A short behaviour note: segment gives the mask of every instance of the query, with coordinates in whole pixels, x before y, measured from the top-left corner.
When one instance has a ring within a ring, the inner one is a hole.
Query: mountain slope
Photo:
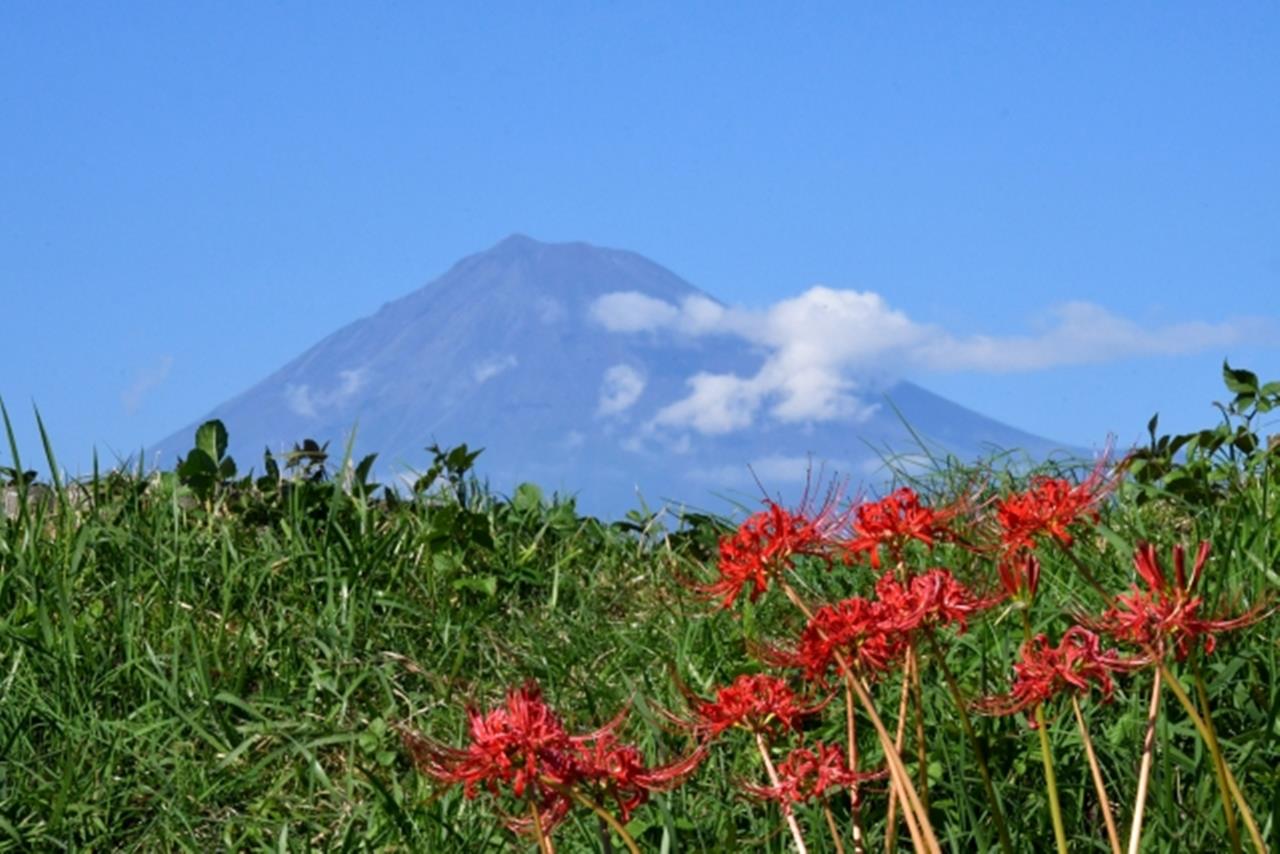
[[[751,375],[763,358],[755,347],[732,336],[610,331],[593,317],[593,307],[604,295],[628,292],[641,295],[639,307],[712,299],[664,268],[636,254],[579,243],[547,244],[517,235],[463,260],[430,284],[333,333],[253,387],[207,414],[226,423],[240,468],[260,463],[262,449],[285,450],[303,437],[330,440],[339,451],[357,423],[357,454],[377,451],[383,478],[424,467],[430,442],[485,447],[477,468],[501,492],[529,479],[547,488],[579,493],[585,510],[613,515],[635,505],[637,488],[650,501],[672,498],[724,510],[712,496],[727,491],[758,499],[752,469],[770,490],[795,488],[812,458],[859,480],[870,476],[880,451],[913,452],[916,443],[904,423],[962,457],[1016,447],[1039,456],[1057,446],[975,413],[905,381],[881,390],[888,402],[862,422],[826,421],[790,424],[761,418],[749,428],[713,435],[656,428],[654,415],[689,392],[688,380],[700,372]],[[189,448],[197,421],[154,446],[152,457],[165,466]]]

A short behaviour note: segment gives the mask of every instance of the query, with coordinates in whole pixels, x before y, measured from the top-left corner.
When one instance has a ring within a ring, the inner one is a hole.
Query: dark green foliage
[[[187,487],[201,500],[210,500],[217,489],[225,486],[236,474],[235,460],[226,455],[228,435],[222,421],[212,420],[201,425],[197,430],[194,447],[179,461],[175,471],[180,482]]]
[[[1187,434],[1157,436],[1158,416],[1153,416],[1148,425],[1150,445],[1131,454],[1127,461],[1127,469],[1137,483],[1150,488],[1139,493],[1136,500],[1143,502],[1162,496],[1170,496],[1189,506],[1206,506],[1224,501],[1254,480],[1273,481],[1280,473],[1280,441],[1260,435],[1257,426],[1258,417],[1280,406],[1280,381],[1261,384],[1252,372],[1232,368],[1224,362],[1223,371],[1224,384],[1234,396],[1228,403],[1215,403],[1222,416],[1222,424]]]

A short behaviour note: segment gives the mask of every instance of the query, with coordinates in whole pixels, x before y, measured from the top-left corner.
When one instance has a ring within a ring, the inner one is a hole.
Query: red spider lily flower
[[[856,772],[849,769],[842,749],[837,745],[826,745],[817,741],[812,750],[803,747],[792,750],[787,757],[777,763],[776,770],[779,779],[777,786],[760,786],[743,783],[743,788],[753,795],[784,804],[792,804],[824,798],[829,789],[845,787],[868,780],[883,778],[887,772]]]
[[[784,680],[767,674],[747,674],[739,676],[732,684],[718,689],[715,700],[704,700],[690,695],[693,720],[686,720],[667,713],[670,719],[703,738],[712,738],[731,728],[740,727],[752,732],[766,732],[778,726],[784,729],[796,729],[799,719],[820,711],[826,704],[826,700],[807,707],[800,704],[794,693]]]
[[[1208,619],[1198,616],[1204,600],[1192,594],[1208,558],[1210,543],[1200,542],[1190,574],[1186,571],[1185,548],[1180,544],[1173,548],[1174,575],[1171,581],[1161,567],[1154,546],[1149,543],[1141,543],[1135,553],[1135,568],[1149,589],[1145,592],[1134,585],[1130,593],[1117,596],[1114,605],[1097,620],[1095,627],[1119,641],[1135,644],[1160,658],[1172,647],[1178,660],[1186,660],[1198,638],[1206,655],[1216,648],[1215,633],[1233,630],[1253,624],[1267,615],[1261,605],[1237,617]]]
[[[590,742],[582,741],[575,745],[583,779],[597,789],[601,801],[610,801],[617,806],[619,817],[625,825],[635,809],[647,801],[652,792],[669,790],[677,786],[696,770],[706,756],[706,745],[701,745],[689,755],[663,766],[652,768],[645,765],[638,749],[632,745],[619,743],[612,733],[604,733]]]
[[[542,790],[542,777],[557,783],[571,783],[576,775],[572,754],[573,743],[555,712],[543,701],[540,690],[535,684],[529,683],[508,693],[504,705],[483,714],[471,707],[467,711],[470,744],[463,750],[439,744],[409,733],[405,733],[406,744],[420,770],[441,782],[463,785],[466,797],[473,798],[482,785],[495,796],[506,786],[518,797],[522,797],[530,786]]]
[[[903,630],[909,623],[910,615],[900,615],[881,602],[860,597],[853,597],[820,607],[805,626],[794,649],[778,647],[762,647],[758,650],[767,662],[780,666],[802,668],[808,677],[822,681],[840,656],[847,665],[871,677],[891,669],[906,650],[906,637]]]
[[[1064,546],[1070,546],[1074,539],[1070,527],[1083,519],[1097,521],[1097,504],[1109,492],[1111,485],[1104,476],[1106,460],[1105,456],[1084,480],[1074,485],[1065,479],[1042,476],[1034,477],[1026,491],[1006,496],[996,502],[996,519],[1001,531],[1001,546],[1006,555],[1033,548],[1037,539],[1045,537],[1055,539]]]
[[[957,624],[961,632],[966,630],[969,617],[995,604],[997,599],[980,597],[959,581],[945,568],[936,568],[910,577],[904,585],[888,572],[878,580],[876,587],[877,598],[887,612],[896,615],[896,627],[899,632],[909,632],[921,627],[932,627]]]
[[[1033,552],[1025,551],[1016,557],[999,561],[998,568],[1001,584],[1009,598],[1029,602],[1034,599],[1038,585],[1041,566]]]
[[[841,514],[835,511],[835,497],[833,496],[812,514],[803,510],[792,512],[772,502],[767,502],[766,509],[756,513],[746,519],[734,534],[722,538],[719,544],[718,579],[712,584],[699,586],[700,592],[721,599],[721,606],[729,609],[747,584],[751,585],[749,597],[753,603],[767,589],[771,576],[791,569],[794,556],[805,555],[820,557],[830,565],[830,545],[835,533],[846,524]]]
[[[462,785],[467,799],[476,797],[482,789],[497,797],[507,790],[514,796],[536,803],[543,832],[550,832],[568,813],[574,801],[569,790],[586,785],[616,804],[625,822],[635,808],[644,803],[651,793],[676,786],[699,765],[705,754],[702,748],[668,765],[652,768],[645,766],[636,747],[619,742],[615,730],[625,717],[625,710],[598,730],[580,735],[570,735],[552,709],[543,700],[537,685],[530,683],[508,693],[504,704],[484,714],[470,708],[467,713],[470,742],[464,750],[444,745],[404,729],[401,736],[419,770],[442,783]],[[535,826],[530,816],[518,813],[503,817],[507,826],[515,832],[534,832]]]
[[[1010,693],[1004,696],[985,698],[977,702],[977,707],[988,714],[1005,715],[1028,711],[1033,729],[1036,724],[1032,714],[1037,706],[1066,691],[1084,694],[1094,685],[1101,691],[1104,702],[1110,700],[1114,690],[1112,673],[1133,670],[1146,662],[1139,659],[1127,659],[1110,650],[1102,650],[1099,635],[1077,624],[1068,629],[1057,646],[1051,645],[1046,635],[1040,633],[1020,648],[1020,661],[1014,665],[1015,679]]]
[[[881,565],[881,547],[888,549],[894,560],[900,560],[903,549],[912,540],[917,540],[932,548],[935,542],[949,535],[947,523],[954,510],[937,510],[921,504],[919,497],[912,489],[903,487],[879,501],[866,503],[858,507],[853,522],[854,538],[846,544],[847,556],[853,559],[869,558],[872,567],[878,569]]]

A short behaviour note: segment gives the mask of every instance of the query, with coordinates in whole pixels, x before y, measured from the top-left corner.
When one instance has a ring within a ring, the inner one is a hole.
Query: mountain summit
[[[963,457],[1008,447],[1042,455],[1056,446],[959,406],[906,381],[862,390],[865,406],[856,412],[772,418],[723,401],[725,412],[701,411],[697,392],[750,382],[765,358],[758,343],[713,326],[725,307],[673,273],[636,253],[578,243],[545,243],[514,234],[486,251],[464,258],[436,280],[333,333],[245,392],[208,412],[228,426],[232,451],[244,469],[260,460],[262,449],[286,450],[305,437],[329,442],[340,451],[354,426],[358,454],[379,452],[378,469],[384,479],[426,467],[428,444],[484,447],[476,468],[498,491],[509,492],[522,480],[577,494],[585,511],[616,515],[636,505],[638,490],[651,504],[668,498],[723,511],[715,495],[734,494],[748,502],[760,498],[755,476],[772,491],[793,492],[811,464],[873,483],[881,454],[919,452],[912,431]],[[195,423],[157,444],[151,451],[167,466],[191,446]]]

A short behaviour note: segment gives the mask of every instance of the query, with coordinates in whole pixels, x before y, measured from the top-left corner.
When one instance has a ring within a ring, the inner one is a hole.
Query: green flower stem
[[[1067,854],[1069,847],[1067,842],[1051,749],[1051,745],[1047,730],[1046,718],[1044,713],[1043,704],[1038,704],[1035,709],[1036,728],[1040,742],[1046,787],[1058,854]],[[1033,638],[1029,612],[1024,609],[1022,615],[1025,641],[1029,644]]]
[[[1051,747],[1042,703],[1036,707],[1035,714],[1042,755],[1046,784],[1049,797],[1049,803],[1057,848],[1059,854],[1065,854],[1069,851],[1060,803],[1056,778],[1051,753]]]
[[[928,637],[934,658],[943,675],[959,717],[962,728],[974,752],[985,791],[996,826],[1002,852],[1012,854],[1013,850],[1002,809],[993,784],[984,751],[972,724],[962,692],[954,676],[946,662],[944,654],[932,633],[928,633]]]
[[[1214,762],[1215,776],[1226,821],[1228,835],[1234,854],[1239,854],[1242,850],[1238,827],[1230,793],[1226,781],[1225,764],[1212,719],[1207,689],[1198,663],[1193,662],[1192,666],[1195,684],[1209,740],[1210,751]]]
[[[912,688],[916,730],[918,771],[920,787],[919,793],[925,812],[929,810],[928,768],[926,739],[925,735],[921,662],[919,651],[913,641],[908,651],[911,663]]]
[[[1205,722],[1196,710],[1189,697],[1179,682],[1162,662],[1158,667],[1177,698],[1192,721],[1201,737],[1212,752],[1216,752],[1220,758],[1221,753],[1217,746],[1216,738],[1211,740],[1211,735]],[[1228,764],[1223,760],[1221,766],[1229,789],[1239,808],[1254,847],[1261,854],[1268,850],[1263,840],[1253,815]]]
[[[1113,854],[1121,854],[1121,848],[1112,810],[1101,771],[1083,715],[1078,697],[1072,692],[1071,699],[1073,711],[1076,719],[1103,815],[1109,843]]]
[[[1070,547],[1056,538],[1052,538],[1089,584],[1109,603],[1114,600],[1114,595],[1098,582],[1087,565],[1074,553]]]

